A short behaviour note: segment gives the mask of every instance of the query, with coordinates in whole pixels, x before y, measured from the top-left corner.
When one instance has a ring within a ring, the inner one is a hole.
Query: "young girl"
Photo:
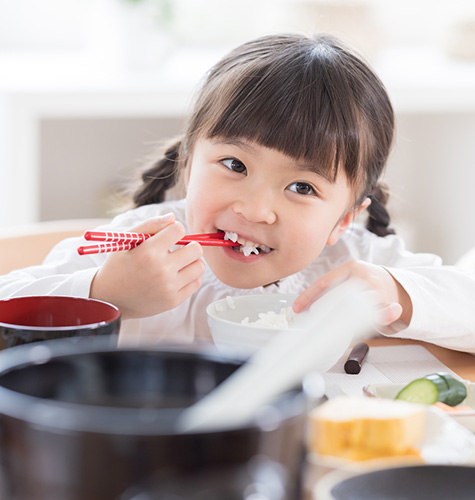
[[[475,296],[475,278],[453,268],[441,266],[441,259],[430,254],[410,254],[390,228],[384,191],[378,181],[385,166],[393,138],[394,120],[392,107],[382,83],[364,61],[329,35],[311,38],[296,35],[266,36],[240,46],[215,65],[206,76],[183,137],[142,174],[142,182],[133,195],[134,208],[115,218],[104,230],[145,232],[155,235],[131,251],[79,256],[76,247],[87,242],[76,238],[59,243],[42,265],[16,271],[0,278],[0,297],[33,294],[59,294],[92,297],[114,303],[123,311],[122,341],[130,343],[210,339],[205,309],[210,302],[228,296],[257,293],[299,293],[293,308],[299,313],[328,288],[352,276],[363,278],[378,294],[382,310],[380,330],[382,334],[421,339],[451,348],[475,352],[475,312],[471,297]],[[186,234],[218,232],[243,244],[243,248],[202,247],[196,242],[175,248],[174,244]],[[180,183],[186,188],[186,198],[175,200],[165,197],[166,191]],[[367,229],[353,222],[357,214],[367,208],[369,212]]]

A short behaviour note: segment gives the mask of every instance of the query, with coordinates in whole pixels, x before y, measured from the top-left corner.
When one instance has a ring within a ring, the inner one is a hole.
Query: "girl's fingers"
[[[395,322],[401,317],[403,310],[402,306],[398,303],[390,303],[383,306],[378,312],[378,321],[379,325],[383,326],[387,326]]]
[[[154,251],[161,250],[167,251],[175,245],[177,241],[185,236],[185,230],[184,225],[180,222],[175,220],[174,215],[170,213],[171,217],[164,220],[164,218],[150,219],[134,229],[134,231],[142,232],[154,235],[152,237],[146,240],[135,249],[144,251],[153,247]]]
[[[189,282],[179,290],[177,294],[180,299],[179,298],[179,303],[183,302],[185,300],[195,293],[197,291],[198,291],[202,284],[202,277],[200,276],[194,280],[190,282]]]
[[[189,283],[197,279],[201,278],[205,271],[205,263],[199,258],[194,260],[189,264],[181,268],[177,274],[176,289],[180,290]],[[200,245],[196,243],[198,246]]]
[[[136,226],[131,229],[130,228],[130,232],[136,232],[148,234],[155,234],[174,222],[175,222],[175,216],[173,213],[169,213],[163,215],[151,218]]]
[[[293,308],[294,312],[298,313],[304,310],[330,289],[353,277],[363,280],[370,287],[364,293],[372,295],[373,302],[378,304],[378,310],[377,323],[381,326],[387,326],[402,318],[404,309],[400,302],[395,300],[398,296],[395,282],[391,275],[384,269],[377,266],[373,266],[356,261],[352,261],[341,265],[327,273],[312,284],[294,301]]]
[[[201,277],[198,278],[188,283],[178,291],[178,303],[181,303],[192,295],[201,287],[202,281]]]
[[[329,289],[342,283],[350,277],[350,273],[341,273],[341,268],[336,268],[320,278],[311,285],[297,297],[292,306],[294,312],[297,313],[302,312]]]
[[[192,241],[186,245],[182,246],[171,252],[168,258],[169,262],[178,270],[182,270],[191,264],[201,259],[203,255],[203,250],[200,244],[196,241]]]

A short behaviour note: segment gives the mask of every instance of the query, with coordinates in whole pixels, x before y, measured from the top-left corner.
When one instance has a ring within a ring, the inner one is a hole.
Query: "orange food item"
[[[459,406],[450,406],[444,403],[440,402],[437,402],[432,405],[439,408],[448,413],[454,413],[464,411],[474,411],[473,408],[467,405]]]

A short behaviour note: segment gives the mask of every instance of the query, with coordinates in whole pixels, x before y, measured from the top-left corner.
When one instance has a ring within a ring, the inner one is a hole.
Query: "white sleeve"
[[[78,246],[89,243],[81,238],[67,238],[54,247],[41,265],[33,266],[11,272],[0,277],[0,298],[8,298],[16,296],[33,295],[63,295],[89,297],[90,287],[94,276],[105,258],[103,255],[81,256],[77,253]]]
[[[106,258],[106,254],[78,255],[77,248],[82,245],[92,244],[81,237],[65,239],[54,247],[42,264],[14,271],[0,277],[0,298],[29,295],[64,295],[88,297],[92,280]],[[179,220],[184,219],[184,205],[181,201],[144,206],[126,212],[114,218],[108,225],[93,229],[116,231],[125,231],[152,217],[174,210]]]
[[[378,329],[380,333],[400,338],[408,338],[433,343],[451,349],[475,353],[475,274],[450,266],[444,266],[440,257],[432,254],[424,253],[413,253],[406,250],[403,240],[396,235],[392,235],[382,238],[368,232],[360,227],[355,227],[349,237],[344,243],[349,256],[382,266],[397,280],[410,296],[413,307],[413,314],[409,325],[399,321],[390,326]]]
[[[380,330],[381,334],[402,338],[408,338],[430,342],[451,349],[475,353],[475,275],[449,266],[434,267],[386,268],[408,293],[413,305],[413,313],[409,326],[399,322]]]

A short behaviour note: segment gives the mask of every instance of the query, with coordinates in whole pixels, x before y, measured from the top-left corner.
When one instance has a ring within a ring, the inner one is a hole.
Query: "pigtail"
[[[386,205],[389,197],[388,188],[383,184],[377,183],[372,192],[369,196],[371,203],[368,208],[369,216],[366,224],[366,228],[377,235],[382,237],[395,233],[394,229],[390,226],[390,216],[386,208]]]
[[[175,186],[179,177],[179,158],[181,146],[181,140],[174,143],[166,149],[163,156],[159,159],[154,161],[151,166],[147,167],[141,174],[141,183],[134,193],[132,197],[135,207],[156,203],[164,202],[165,198],[166,192]]]

